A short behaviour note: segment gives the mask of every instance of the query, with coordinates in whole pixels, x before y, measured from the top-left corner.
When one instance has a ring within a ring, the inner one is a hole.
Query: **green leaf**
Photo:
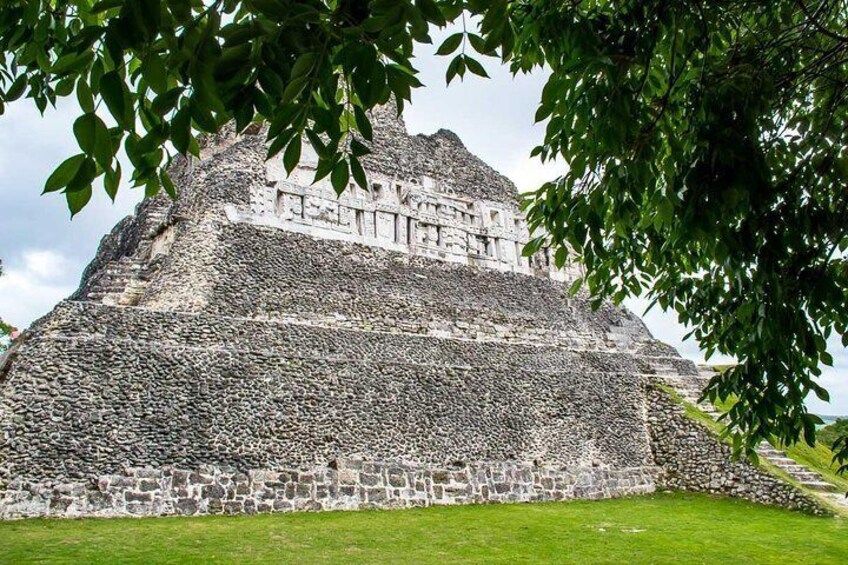
[[[168,88],[168,74],[163,59],[156,54],[151,54],[144,59],[141,69],[143,76],[152,89],[157,94],[162,94],[166,92]]]
[[[90,185],[82,187],[78,190],[65,192],[66,201],[71,214],[71,219],[77,214],[87,205],[91,198],[92,194],[92,189]]]
[[[193,97],[188,107],[189,108],[191,117],[197,125],[199,129],[207,133],[216,133],[218,129],[218,125],[208,106],[198,99]]]
[[[358,159],[355,155],[350,155],[350,170],[355,181],[363,190],[368,190],[368,184],[365,172]]]
[[[464,56],[461,54],[455,57],[451,62],[448,67],[446,73],[446,79],[447,85],[457,76],[463,77],[465,69],[465,63]]]
[[[151,110],[158,115],[162,116],[176,108],[181,96],[184,91],[184,87],[176,87],[156,97],[151,104]]]
[[[426,20],[441,27],[447,23],[438,4],[433,0],[415,0],[415,6],[419,9]]]
[[[327,147],[320,138],[314,131],[310,130],[306,130],[306,135],[319,158],[323,158],[327,157],[328,149]]]
[[[91,51],[85,51],[81,53],[70,53],[59,58],[52,66],[50,72],[56,75],[69,74],[80,70],[88,65],[92,61],[94,56]]]
[[[91,14],[99,14],[107,11],[113,8],[121,7],[124,3],[124,0],[101,0],[93,5],[91,9]]]
[[[479,62],[472,58],[466,56],[464,60],[468,70],[474,74],[485,78],[489,78],[489,76],[486,72],[484,68]]]
[[[73,76],[67,76],[58,82],[55,87],[54,92],[57,97],[65,97],[69,95],[73,92],[76,78]]]
[[[71,192],[83,190],[87,187],[90,188],[93,180],[98,174],[97,168],[95,163],[91,158],[86,157],[81,164],[74,178],[69,182],[65,188],[65,192]]]
[[[308,81],[308,77],[301,76],[291,80],[285,88],[282,97],[281,102],[284,104],[292,101],[299,96],[305,87]]]
[[[283,161],[286,172],[290,175],[297,166],[301,157],[302,143],[302,139],[299,135],[295,135],[288,145],[283,156]]]
[[[371,153],[371,150],[357,139],[354,138],[351,142],[351,151],[353,155],[357,158]]]
[[[350,177],[350,173],[347,161],[341,160],[332,168],[331,183],[335,191],[339,195],[341,195],[347,187]]]
[[[318,182],[322,179],[331,174],[334,168],[334,162],[328,158],[319,158],[319,160],[316,168],[316,172],[312,182],[314,184]]]
[[[46,182],[43,193],[55,192],[64,188],[74,179],[86,157],[84,154],[79,154],[65,160],[51,175]]]
[[[27,85],[27,75],[24,73],[17,77],[10,86],[8,90],[6,91],[4,99],[7,102],[11,102],[20,98],[23,94]]]
[[[82,75],[77,82],[77,86],[76,89],[78,102],[82,110],[87,113],[92,113],[95,111],[95,107],[93,95],[89,87],[87,82]]]
[[[165,169],[160,172],[160,179],[162,187],[163,187],[168,195],[172,200],[176,200],[178,195],[177,190],[169,174]]]
[[[470,43],[476,52],[482,55],[488,55],[492,54],[492,51],[487,49],[484,41],[478,34],[468,33],[467,36]]]
[[[570,286],[568,291],[569,295],[574,296],[578,293],[583,283],[582,277],[578,277],[578,278],[574,280]]]
[[[86,154],[91,156],[94,152],[96,129],[96,116],[93,114],[85,114],[79,118],[74,122],[73,130],[79,146]]]
[[[134,128],[133,119],[132,103],[128,89],[123,80],[117,72],[111,71],[103,76],[100,82],[100,93],[115,121],[125,130],[130,130]]]
[[[144,184],[145,188],[145,198],[153,198],[158,194],[160,190],[160,185],[159,178],[156,174],[151,174]]]
[[[363,109],[358,106],[354,106],[354,114],[356,125],[358,130],[367,141],[373,141],[373,133],[372,126],[368,117]]]
[[[555,265],[557,269],[561,269],[565,264],[568,258],[569,253],[567,247],[562,246],[557,249],[555,256]]]
[[[105,169],[104,184],[104,188],[107,194],[114,203],[120,184],[122,172],[120,162],[116,162],[114,170],[109,168]]]
[[[318,54],[313,52],[309,52],[301,55],[296,61],[292,68],[291,75],[291,79],[302,77],[309,74],[318,58]]]
[[[454,52],[460,45],[462,41],[463,37],[463,33],[455,33],[448,37],[440,46],[436,52],[437,55],[448,55]]]
[[[188,155],[191,136],[191,116],[189,108],[186,106],[177,112],[171,122],[170,134],[171,140],[176,150],[183,155]]]
[[[191,6],[192,8],[191,0],[167,0],[168,7],[171,12],[177,21],[182,22],[190,21],[192,18]]]

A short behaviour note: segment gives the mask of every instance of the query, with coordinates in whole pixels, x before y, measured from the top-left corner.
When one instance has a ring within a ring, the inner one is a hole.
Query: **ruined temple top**
[[[581,268],[573,261],[557,269],[548,248],[544,248],[530,257],[523,257],[523,250],[531,235],[526,219],[519,209],[516,188],[509,179],[498,173],[467,150],[455,133],[442,129],[432,135],[410,135],[392,103],[376,109],[371,115],[374,134],[370,153],[361,159],[369,185],[364,189],[351,180],[343,194],[337,195],[329,179],[314,180],[318,162],[318,155],[306,143],[299,165],[288,175],[279,154],[263,163],[263,182],[249,190],[249,202],[231,202],[226,208],[229,221],[265,226],[308,235],[314,238],[344,241],[416,256],[492,269],[567,280],[580,276]]]
[[[403,118],[398,116],[395,104],[391,103],[374,109],[371,114],[374,136],[371,146],[372,152],[363,162],[367,169],[406,181],[414,180],[420,182],[421,177],[430,177],[439,187],[440,191],[476,200],[486,200],[508,203],[516,202],[518,194],[516,186],[506,177],[495,170],[469,151],[455,133],[446,129],[441,129],[430,135],[421,134],[409,135]]]

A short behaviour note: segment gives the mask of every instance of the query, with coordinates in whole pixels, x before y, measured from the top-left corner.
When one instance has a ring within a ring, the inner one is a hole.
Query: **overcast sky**
[[[6,274],[0,280],[0,317],[23,329],[76,289],[84,266],[93,258],[99,240],[120,219],[131,212],[141,196],[140,191],[123,187],[114,205],[102,192],[94,196],[91,204],[71,222],[62,196],[40,194],[46,178],[61,161],[78,151],[70,129],[78,108],[69,103],[43,117],[24,100],[10,106],[0,120],[0,254]],[[529,158],[530,150],[540,141],[543,131],[532,123],[544,79],[541,75],[514,78],[492,61],[486,63],[491,80],[472,78],[445,88],[443,75],[448,60],[426,56],[417,61],[426,87],[414,93],[413,103],[404,114],[410,133],[431,133],[442,127],[455,131],[470,150],[510,178],[523,190],[531,190],[557,174],[557,166],[543,166]],[[830,406],[815,399],[809,403],[812,410],[825,414],[848,414],[848,352],[835,342],[830,347],[837,366],[827,370],[821,382],[832,393]],[[682,355],[701,364],[703,358],[696,343],[682,340],[685,330],[677,324],[675,315],[654,310],[644,318],[654,336],[676,347]],[[634,301],[631,308],[641,315],[645,305]],[[710,362],[728,361],[713,357]]]

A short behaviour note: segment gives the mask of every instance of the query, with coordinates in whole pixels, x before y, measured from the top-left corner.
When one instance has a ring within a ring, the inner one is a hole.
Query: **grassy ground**
[[[820,518],[734,500],[687,494],[660,494],[626,499],[561,503],[428,508],[415,510],[221,517],[59,521],[41,520],[0,523],[0,563],[48,562],[53,563],[213,563],[236,562],[269,563],[536,563],[541,562],[584,563],[848,563],[848,523],[843,519]]]

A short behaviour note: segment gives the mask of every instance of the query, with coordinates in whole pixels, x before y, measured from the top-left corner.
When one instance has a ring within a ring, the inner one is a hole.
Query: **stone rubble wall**
[[[98,316],[75,315],[76,305],[65,305],[18,347],[16,359],[3,380],[0,401],[0,480],[89,479],[129,466],[195,468],[204,465],[252,470],[309,466],[359,454],[365,459],[438,465],[453,461],[538,461],[541,466],[599,466],[626,468],[650,465],[650,450],[644,420],[643,382],[633,356],[545,350],[534,363],[535,347],[293,326],[269,325],[250,348],[249,327],[215,315],[164,320],[141,308],[123,308],[123,326],[91,323]],[[158,340],[154,327],[178,332],[174,341]],[[228,332],[241,338],[234,345],[214,341]],[[261,349],[273,335],[280,341],[274,348]],[[97,306],[113,315],[121,308]]]
[[[478,462],[440,468],[347,459],[334,461],[332,467],[317,467],[309,469],[255,470],[244,472],[205,466],[193,471],[174,468],[155,469],[147,468],[129,469],[126,473],[100,476],[96,481],[69,483],[15,481],[4,494],[0,490],[0,519],[13,519],[37,516],[69,518],[86,516],[93,517],[236,514],[301,511],[379,509],[479,503],[504,503],[554,501],[582,498],[601,499],[654,492],[655,469],[648,467],[612,470],[592,467],[556,469],[511,462]]]
[[[600,346],[592,349],[580,336],[545,342],[530,339],[518,340],[514,334],[484,333],[477,328],[441,326],[436,334],[429,325],[408,326],[399,321],[368,324],[334,317],[309,319],[304,317],[261,320],[192,313],[154,311],[81,302],[62,302],[40,328],[40,335],[67,340],[107,339],[113,343],[155,343],[163,347],[212,348],[274,352],[293,358],[337,360],[358,359],[369,362],[391,363],[400,361],[422,365],[473,367],[478,366],[556,371],[567,367],[576,371],[634,374],[650,374],[661,365],[683,375],[692,368],[690,362],[669,354],[668,350],[645,347],[635,350],[621,350],[602,340],[587,342]]]
[[[361,160],[366,171],[371,171],[403,180],[418,180],[422,176],[428,176],[449,187],[453,194],[479,200],[497,201],[513,204],[517,202],[518,191],[513,183],[469,151],[455,133],[443,128],[431,135],[408,135],[404,121],[397,116],[393,103],[372,112],[372,124],[374,131],[374,139],[370,146],[372,151]]]
[[[661,470],[657,478],[657,488],[702,492],[725,495],[764,504],[774,505],[818,515],[828,515],[832,512],[811,495],[755,466],[746,460],[733,460],[731,447],[722,441],[710,430],[703,425],[687,417],[683,407],[667,392],[658,387],[649,387],[648,392],[649,411],[648,421],[654,460]]]
[[[345,242],[316,240],[308,236],[245,224],[223,225],[202,237],[202,249],[177,245],[138,305],[149,309],[205,312],[224,316],[274,320],[335,320],[334,326],[379,331],[397,331],[473,339],[508,339],[520,342],[546,343],[593,350],[617,349],[663,349],[661,356],[679,358],[672,349],[654,340],[637,316],[608,304],[593,312],[585,295],[569,296],[567,285],[545,278],[473,268]],[[204,302],[190,301],[185,295],[193,286],[186,273],[204,281]],[[690,362],[686,373],[696,374]]]

